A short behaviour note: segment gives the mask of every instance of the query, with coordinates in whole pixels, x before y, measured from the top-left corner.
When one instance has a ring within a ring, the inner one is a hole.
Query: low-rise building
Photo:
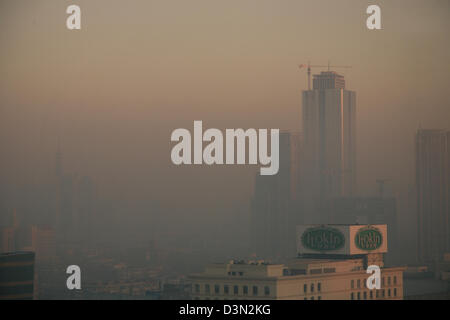
[[[207,300],[216,299],[309,300],[403,300],[403,275],[404,267],[384,268],[383,253],[387,252],[387,229],[385,225],[375,226],[353,226],[302,226],[298,228],[298,257],[283,264],[273,264],[263,261],[233,261],[209,265],[203,273],[193,274],[189,277],[192,284],[191,291],[193,299]],[[367,278],[375,275],[366,271],[371,264],[380,268],[380,287],[371,289],[367,288]]]
[[[210,265],[206,268],[205,272],[191,275],[190,279],[192,283],[192,298],[201,300],[224,299],[253,299],[284,300],[366,300],[389,299],[403,299],[403,268],[381,268],[381,289],[367,289],[366,282],[370,274],[366,273],[363,258],[349,259],[344,260],[310,259],[298,259],[285,264],[269,264],[263,261],[253,262],[232,261],[228,263]]]

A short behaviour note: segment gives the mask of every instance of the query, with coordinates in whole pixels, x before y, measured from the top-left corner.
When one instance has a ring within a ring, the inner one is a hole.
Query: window
[[[391,278],[389,275],[388,280],[388,285],[391,285]]]
[[[209,284],[205,284],[205,291],[208,295],[210,292],[210,285]]]
[[[394,275],[393,280],[394,285],[398,284],[397,283],[397,277],[395,276]]]
[[[373,299],[373,291],[370,291],[369,293],[370,299]]]
[[[391,297],[391,289],[388,289],[388,297]]]
[[[307,284],[304,284],[304,293],[308,292],[307,291]]]
[[[219,294],[220,290],[220,286],[216,284],[215,287],[215,293],[218,294]]]
[[[321,296],[318,296],[318,300],[321,300]]]
[[[233,290],[235,295],[237,295],[239,291],[239,289],[237,285],[235,285]]]
[[[357,281],[357,288],[360,288],[361,284],[361,280],[359,278]]]
[[[244,295],[248,295],[248,286],[243,286],[243,293]]]
[[[224,294],[229,294],[229,286],[228,285],[224,285]]]
[[[235,276],[236,274],[236,272],[232,272],[232,276]]]
[[[314,285],[312,282],[310,289],[311,289],[311,293],[315,292],[314,291]]]
[[[394,296],[397,296],[397,288],[394,288]]]
[[[253,295],[256,296],[258,295],[258,287],[257,286],[253,286],[252,291],[253,291]]]
[[[264,293],[266,296],[270,295],[270,288],[267,286],[265,286],[264,289]]]
[[[383,288],[385,284],[385,279],[386,278],[382,277],[382,284]]]
[[[354,279],[352,279],[351,282],[351,287],[353,290],[354,286]]]
[[[383,289],[382,292],[382,296],[384,299],[385,295],[385,289]]]
[[[360,300],[361,299],[361,295],[359,291],[357,294],[357,300]]]
[[[200,292],[200,288],[199,284],[195,284],[195,292],[198,293]]]
[[[314,300],[314,296],[313,295],[310,299],[310,300]]]
[[[352,292],[350,297],[352,301],[353,299],[354,301],[354,293]]]
[[[318,282],[317,287],[318,292],[321,292],[321,283],[319,283]]]
[[[239,272],[239,276],[243,276],[243,272]]]
[[[365,290],[363,294],[364,300],[367,300],[367,293]]]
[[[376,290],[376,298],[379,298],[379,292],[380,291]]]

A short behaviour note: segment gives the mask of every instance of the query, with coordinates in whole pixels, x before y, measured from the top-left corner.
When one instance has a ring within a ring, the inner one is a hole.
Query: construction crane
[[[341,68],[348,69],[352,67],[350,66],[334,66],[330,65],[330,62],[328,62],[328,65],[311,65],[309,61],[308,64],[300,64],[298,69],[307,68],[308,86],[308,90],[311,90],[311,68],[327,68],[328,71],[330,71],[330,68]]]

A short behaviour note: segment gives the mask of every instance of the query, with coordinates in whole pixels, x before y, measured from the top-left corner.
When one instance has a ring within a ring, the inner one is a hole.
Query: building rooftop
[[[231,261],[228,263],[217,263],[207,266],[204,272],[192,276],[197,277],[238,277],[254,278],[277,277],[285,277],[303,275],[317,275],[329,273],[363,271],[363,258],[335,259],[295,258],[285,264],[271,264],[265,261]]]
[[[324,71],[319,74],[313,75],[313,90],[334,89],[345,89],[345,80],[343,76],[333,71]]]

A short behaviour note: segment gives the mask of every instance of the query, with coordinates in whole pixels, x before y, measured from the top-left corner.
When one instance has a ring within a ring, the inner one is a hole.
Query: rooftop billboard
[[[297,254],[324,254],[337,255],[335,254],[349,255],[375,253],[387,253],[387,225],[301,225],[297,227]]]

